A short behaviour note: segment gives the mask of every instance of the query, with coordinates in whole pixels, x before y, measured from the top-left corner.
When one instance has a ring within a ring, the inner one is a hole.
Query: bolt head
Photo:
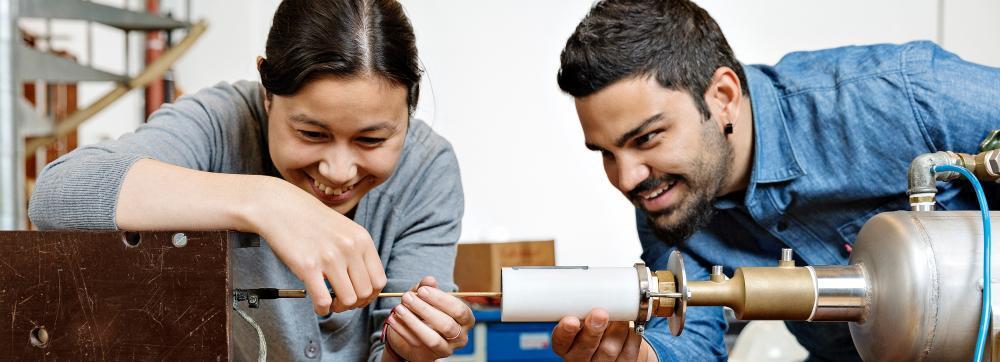
[[[172,237],[172,244],[176,247],[180,248],[186,246],[188,241],[187,240],[187,236],[183,233],[175,233]]]
[[[987,160],[987,170],[992,173],[995,174],[1000,174],[1000,153],[997,153],[997,157],[992,158]]]

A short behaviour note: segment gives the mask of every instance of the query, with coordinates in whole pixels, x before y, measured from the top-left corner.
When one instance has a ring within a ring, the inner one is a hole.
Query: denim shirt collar
[[[784,116],[779,102],[778,93],[770,77],[761,70],[754,66],[744,66],[750,92],[752,108],[754,131],[754,146],[753,165],[751,173],[749,189],[753,189],[756,184],[786,181],[794,179],[805,174],[801,167],[788,132]]]
[[[805,174],[797,157],[791,141],[780,105],[777,91],[771,78],[762,70],[755,66],[744,66],[752,105],[754,139],[753,162],[749,184],[744,195],[732,195],[718,198],[713,202],[714,208],[722,210],[753,204],[757,185],[791,180]]]

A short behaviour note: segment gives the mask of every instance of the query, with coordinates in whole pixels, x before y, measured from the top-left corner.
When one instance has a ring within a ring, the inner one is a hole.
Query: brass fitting
[[[937,191],[936,181],[950,181],[961,177],[957,172],[933,172],[934,167],[941,165],[952,165],[964,168],[975,175],[979,180],[986,181],[1000,182],[1000,149],[989,149],[975,155],[947,151],[923,154],[914,159],[911,163],[908,175],[908,192],[910,204],[913,211],[935,211],[935,199]],[[999,141],[990,141],[991,145]]]
[[[859,265],[817,266],[795,267],[792,249],[783,249],[778,267],[746,267],[738,268],[731,279],[727,279],[721,265],[712,266],[709,281],[687,281],[682,255],[677,251],[672,251],[668,259],[668,270],[655,271],[653,277],[657,288],[647,292],[655,316],[668,317],[671,333],[676,336],[683,332],[687,306],[725,306],[732,309],[738,319],[749,320],[855,321],[863,321],[866,306],[869,299],[867,282],[862,269]]]
[[[996,149],[983,152],[974,156],[974,167],[973,172],[979,180],[1000,182],[1000,149]]]
[[[676,302],[675,298],[659,297],[653,299],[653,311],[654,315],[662,317],[669,317],[673,316]],[[675,279],[673,273],[667,270],[661,270],[655,272],[658,282],[658,291],[661,293],[673,293],[677,291]]]
[[[692,306],[726,306],[734,310],[737,318],[747,320],[808,320],[812,314],[816,299],[816,290],[810,270],[803,267],[746,267],[737,269],[732,278],[724,281],[692,281],[688,283],[691,296],[687,303]]]

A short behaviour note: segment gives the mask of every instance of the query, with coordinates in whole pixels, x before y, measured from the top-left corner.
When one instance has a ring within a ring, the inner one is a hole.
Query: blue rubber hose
[[[978,362],[982,361],[984,351],[989,327],[991,308],[991,232],[990,214],[988,206],[982,186],[974,175],[964,168],[952,165],[940,165],[933,168],[933,172],[956,172],[962,175],[971,182],[975,191],[981,211],[983,223],[984,241],[983,268],[983,297],[979,330],[975,348],[974,361]]]

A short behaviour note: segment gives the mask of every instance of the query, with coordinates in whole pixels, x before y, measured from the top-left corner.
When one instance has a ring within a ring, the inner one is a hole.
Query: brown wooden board
[[[187,244],[182,247],[173,246],[173,232],[150,232],[136,233],[114,232],[15,231],[0,233],[0,360],[228,360],[230,355],[229,340],[230,312],[232,303],[228,249],[237,234],[222,232],[186,232]],[[48,336],[47,344],[36,346],[41,326]],[[126,236],[133,241],[139,236],[137,246],[126,245]]]

